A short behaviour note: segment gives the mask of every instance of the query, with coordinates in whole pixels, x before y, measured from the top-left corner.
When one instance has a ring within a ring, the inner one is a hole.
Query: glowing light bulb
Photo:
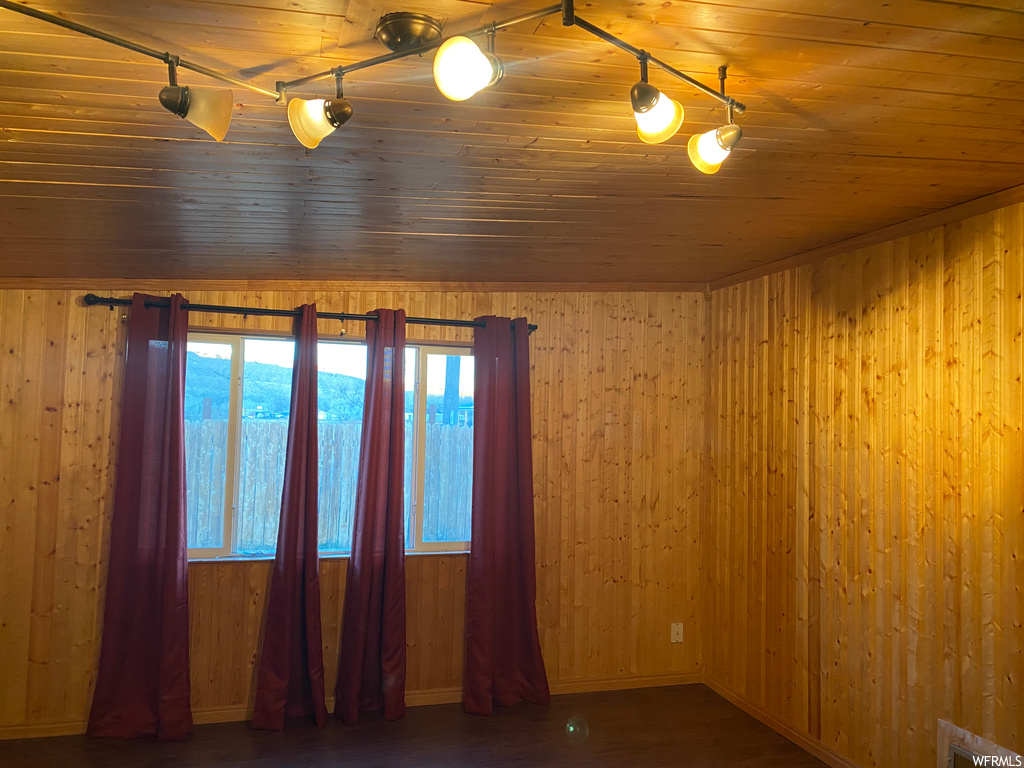
[[[661,93],[653,105],[645,112],[634,112],[637,125],[638,137],[643,141],[650,144],[661,143],[672,137],[679,130],[684,118],[684,110],[680,104]]]
[[[688,142],[688,153],[692,163],[700,172],[707,174],[713,174],[718,171],[722,162],[727,159],[731,151],[742,137],[742,131],[736,126],[731,124],[705,133],[691,136]]]
[[[684,110],[680,104],[664,94],[645,80],[641,80],[631,88],[630,97],[637,126],[638,137],[646,143],[652,144],[661,143],[672,137],[679,130],[684,118]]]
[[[718,143],[717,136],[717,131],[712,131],[701,135],[698,140],[697,147],[697,151],[702,160],[709,165],[719,165],[728,157],[730,150],[724,148]]]
[[[436,85],[444,96],[455,101],[466,100],[482,89],[493,83],[497,77],[495,62],[481,51],[474,41],[464,36],[456,36],[445,41],[438,50],[433,62],[433,72]]]

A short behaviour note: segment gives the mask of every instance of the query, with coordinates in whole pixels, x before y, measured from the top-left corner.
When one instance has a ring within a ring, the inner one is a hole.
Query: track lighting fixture
[[[647,144],[663,143],[677,133],[684,119],[684,110],[680,104],[662,93],[658,89],[647,82],[648,72],[646,55],[640,58],[641,70],[641,79],[631,89],[630,95],[639,138]]]
[[[238,78],[11,0],[0,0],[1,7],[164,61],[168,65],[169,85],[158,94],[161,105],[192,123],[220,142],[225,136],[231,119],[233,98],[229,89],[178,86],[175,70],[179,67],[282,101],[292,89],[334,76],[336,83],[335,99],[292,99],[287,101],[287,116],[292,131],[303,146],[311,149],[353,116],[353,106],[342,96],[342,75],[412,56],[420,56],[436,49],[433,64],[434,81],[443,95],[454,101],[464,101],[483,89],[501,83],[505,68],[495,54],[496,31],[560,13],[563,26],[579,28],[635,57],[640,62],[641,78],[631,89],[630,96],[639,138],[650,145],[665,142],[677,133],[684,119],[684,107],[648,82],[649,64],[720,102],[728,109],[728,125],[688,139],[688,154],[694,166],[704,174],[714,174],[743,136],[733,119],[734,113],[744,113],[746,106],[725,94],[726,66],[719,67],[720,90],[715,90],[575,14],[574,0],[562,0],[557,4],[488,24],[453,37],[442,38],[440,21],[424,14],[400,12],[387,14],[378,22],[376,36],[392,52],[290,81],[278,81],[274,92]],[[472,38],[486,35],[487,48],[484,52]]]
[[[688,155],[695,168],[701,172],[709,175],[717,173],[721,165],[742,138],[742,131],[734,122],[734,109],[743,106],[725,97],[725,82],[727,78],[727,66],[720,66],[718,72],[722,100],[726,104],[728,124],[702,134],[691,136],[687,145]]]
[[[353,110],[351,103],[342,96],[342,75],[336,75],[336,98],[327,100],[323,99],[314,99],[310,100],[294,98],[289,101],[287,109],[288,121],[293,133],[302,145],[311,149],[316,148],[321,140],[352,118]]]
[[[691,136],[687,144],[689,158],[696,169],[706,174],[713,174],[717,172],[724,161],[742,137],[742,130],[736,125],[731,123],[717,129],[701,134]]]
[[[220,143],[225,137],[232,117],[233,96],[229,89],[181,86],[177,84],[176,70],[180,60],[176,57],[169,57],[168,66],[170,83],[159,92],[159,101],[166,109],[200,128]]]
[[[435,83],[442,94],[453,101],[463,101],[485,88],[499,84],[504,77],[504,68],[501,62],[493,53],[494,30],[488,32],[489,49],[487,53],[483,52],[472,39],[464,36],[451,37],[442,43],[434,57],[433,72]]]

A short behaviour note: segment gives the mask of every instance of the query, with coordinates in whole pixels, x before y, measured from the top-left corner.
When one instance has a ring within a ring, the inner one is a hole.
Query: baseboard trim
[[[732,691],[723,683],[705,675],[703,681],[706,686],[725,699],[779,734],[833,768],[860,768],[862,767],[829,748],[819,740],[791,726],[766,710],[758,704]]]
[[[250,705],[232,705],[228,706],[192,709],[193,724],[201,725],[236,722],[252,719],[253,709]]]
[[[658,676],[639,676],[555,682],[550,685],[551,693],[558,695],[702,683],[700,672]],[[0,740],[79,735],[86,731],[86,720],[73,720],[0,726]],[[248,705],[231,705],[218,707],[194,708],[192,712],[194,724],[199,725],[245,721],[252,718],[252,707]],[[406,705],[412,707],[459,703],[463,699],[460,687],[411,691],[406,691]],[[327,699],[328,712],[333,711],[334,697]]]
[[[193,722],[197,725],[233,722],[251,720],[253,716],[253,706],[238,705],[200,709],[193,709]],[[412,707],[454,703],[460,702],[462,697],[462,688],[449,688],[412,691],[407,691],[405,695],[405,702],[408,707]],[[325,699],[328,712],[333,713],[335,700],[332,696]]]
[[[405,695],[405,702],[407,707],[427,706],[434,705],[460,703],[462,700],[462,687],[456,688],[434,689],[415,691],[407,691]]]
[[[647,676],[631,676],[611,678],[562,681],[550,683],[549,687],[552,694],[557,695],[658,687],[692,684],[698,684],[702,682],[702,675],[698,672],[667,675]]]
[[[71,720],[69,721],[54,721],[0,726],[0,740],[6,740],[77,735],[85,733],[87,722],[83,720]]]

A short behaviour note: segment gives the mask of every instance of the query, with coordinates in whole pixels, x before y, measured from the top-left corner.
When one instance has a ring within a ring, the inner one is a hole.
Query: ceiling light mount
[[[490,63],[492,68],[492,78],[488,83],[487,87],[497,87],[503,81],[505,74],[504,63],[496,56],[496,39],[497,29],[493,22],[485,33],[487,44],[487,51],[485,55]]]
[[[720,85],[720,93],[724,100],[727,110],[727,117],[729,125],[734,123],[734,110],[738,103],[726,96],[726,84],[728,65],[722,65],[718,67],[718,77]],[[739,111],[741,112],[746,108],[741,105]]]
[[[742,138],[742,130],[734,122],[734,104],[727,100],[728,124],[702,134],[695,134],[688,139],[687,149],[689,158],[696,169],[704,174],[711,175],[717,173],[724,161]],[[727,66],[721,66],[718,71],[722,96],[725,97],[725,82],[727,75]]]
[[[352,105],[343,95],[343,74],[339,70],[335,75],[335,85],[336,95],[334,99],[325,100],[325,116],[330,125],[336,128],[346,123],[352,116],[354,112]]]
[[[375,37],[391,51],[398,52],[420,47],[441,39],[441,23],[436,19],[425,14],[408,12],[395,12],[383,15],[376,26]]]
[[[561,0],[560,8],[561,12],[563,26],[570,27],[575,25],[575,21],[574,0]]]
[[[158,97],[160,102],[167,110],[180,117],[185,118],[188,113],[189,101],[189,89],[178,85],[176,71],[180,61],[180,57],[166,54],[167,58],[169,84],[161,90]]]
[[[190,98],[189,88],[175,85],[172,85],[162,88],[158,96],[160,102],[167,110],[184,119],[188,113]]]
[[[640,79],[632,88],[630,94],[631,102],[634,112],[643,114],[649,112],[659,100],[660,91],[648,83],[648,64],[649,54],[642,50],[638,58],[640,65]]]

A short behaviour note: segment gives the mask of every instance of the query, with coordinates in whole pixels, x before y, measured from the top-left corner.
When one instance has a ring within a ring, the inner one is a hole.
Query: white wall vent
[[[1015,752],[994,743],[974,733],[939,718],[937,732],[937,768],[973,768],[977,766],[1024,766],[1024,760]]]
[[[976,753],[970,751],[960,746],[954,744],[950,744],[948,753],[947,768],[972,768],[979,764],[975,762],[975,758],[981,756]]]

